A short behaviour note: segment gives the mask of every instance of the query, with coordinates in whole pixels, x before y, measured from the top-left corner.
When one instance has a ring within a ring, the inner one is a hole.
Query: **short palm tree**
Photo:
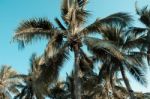
[[[37,99],[41,99],[45,98],[42,96],[48,92],[46,92],[47,90],[48,85],[41,80],[41,78],[40,78],[42,70],[39,64],[40,59],[41,58],[37,57],[34,53],[31,58],[31,68],[28,75],[26,75],[20,74],[15,77],[20,78],[24,79],[23,80],[23,83],[25,84],[21,84],[17,86],[20,88],[21,88],[21,93],[18,94],[13,98],[18,99],[16,98],[23,99],[21,98],[28,99],[33,99],[35,97],[39,98]]]
[[[1,69],[0,70],[0,98],[3,99],[11,99],[12,98],[11,95],[14,94],[18,94],[19,92],[19,91],[16,86],[18,84],[20,84],[20,80],[16,78],[13,78],[13,76],[17,75],[17,72],[11,68],[11,66],[6,65],[2,65]]]
[[[45,52],[45,56],[44,60],[47,61],[48,65],[52,64],[46,60],[52,55],[50,54],[56,53],[59,51],[59,47],[62,46],[66,46],[63,48],[69,48],[70,51],[73,51],[74,55],[74,67],[75,77],[74,84],[75,88],[74,93],[74,99],[81,99],[81,95],[80,72],[81,71],[80,67],[80,63],[81,57],[86,57],[84,58],[88,61],[86,54],[83,55],[84,52],[82,48],[84,38],[86,38],[88,34],[93,33],[101,32],[101,30],[105,28],[105,25],[111,23],[115,23],[115,22],[119,23],[123,26],[126,26],[131,20],[130,16],[126,13],[116,13],[109,16],[105,18],[101,19],[100,18],[96,19],[96,21],[89,25],[85,26],[86,20],[87,22],[87,18],[90,14],[88,13],[90,12],[85,9],[85,5],[87,4],[87,0],[63,0],[61,8],[61,16],[63,20],[64,24],[62,24],[60,20],[57,18],[55,18],[56,24],[57,22],[58,27],[54,26],[50,21],[44,18],[40,18],[32,19],[22,22],[17,29],[15,34],[14,39],[19,42],[22,47],[26,46],[26,44],[33,42],[33,40],[41,39],[45,38],[48,39],[48,43]],[[110,48],[107,46],[102,46],[106,48]],[[52,45],[55,46],[55,48],[52,48]],[[53,50],[49,50],[50,47]]]
[[[64,48],[62,48],[63,50],[59,49],[60,51],[47,59],[47,60],[44,61],[43,58],[43,56],[37,57],[34,53],[32,56],[30,60],[30,64],[31,68],[28,75],[18,75],[15,77],[22,78],[25,85],[23,84],[17,86],[20,87],[22,91],[17,95],[15,97],[16,99],[18,98],[33,99],[35,98],[40,99],[44,99],[45,96],[48,95],[49,91],[48,89],[49,85],[57,79],[60,68],[60,67],[63,63],[65,58],[67,58],[67,56],[63,54],[65,53]],[[45,63],[45,61],[48,61],[48,63]]]

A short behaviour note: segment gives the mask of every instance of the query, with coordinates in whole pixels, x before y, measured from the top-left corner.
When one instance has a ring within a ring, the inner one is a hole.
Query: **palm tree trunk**
[[[135,98],[134,93],[130,85],[127,77],[126,76],[123,66],[120,65],[120,68],[123,79],[129,94],[131,99],[136,99],[136,96]]]
[[[75,67],[74,68],[75,72],[74,77],[74,99],[81,99],[81,87],[80,74],[80,69],[79,65],[80,59],[80,54],[79,45],[77,44],[75,45],[74,46],[74,51],[75,63]]]

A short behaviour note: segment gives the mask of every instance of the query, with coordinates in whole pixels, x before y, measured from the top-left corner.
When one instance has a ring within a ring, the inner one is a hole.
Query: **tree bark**
[[[135,98],[134,93],[130,85],[127,77],[126,76],[123,66],[120,65],[120,68],[123,79],[127,89],[130,96],[130,99],[136,99],[136,96]]]
[[[79,65],[80,59],[80,53],[79,46],[80,45],[76,44],[74,46],[74,51],[75,63],[74,72],[75,70],[74,75],[74,99],[81,99],[81,87],[80,74],[80,69]]]

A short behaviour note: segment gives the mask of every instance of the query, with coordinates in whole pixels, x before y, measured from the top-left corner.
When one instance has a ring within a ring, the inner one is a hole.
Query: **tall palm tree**
[[[19,25],[16,31],[14,38],[17,42],[18,41],[21,46],[22,47],[26,46],[26,44],[33,42],[33,40],[41,39],[44,38],[48,39],[48,44],[45,51],[45,60],[44,58],[45,62],[53,52],[54,53],[58,52],[59,47],[64,45],[71,51],[73,51],[74,55],[74,67],[75,77],[74,84],[75,88],[74,93],[74,99],[81,99],[81,94],[80,73],[81,69],[80,68],[80,62],[81,56],[85,58],[86,54],[81,53],[84,52],[82,48],[84,38],[87,37],[88,34],[92,33],[101,32],[101,30],[105,28],[105,25],[111,23],[115,23],[115,22],[119,23],[123,26],[126,26],[131,20],[130,16],[126,13],[116,13],[107,17],[102,19],[98,19],[90,25],[85,26],[86,20],[87,22],[87,18],[90,14],[88,13],[90,12],[85,9],[85,5],[87,4],[87,0],[63,0],[61,8],[61,16],[64,22],[64,24],[62,24],[60,20],[58,18],[54,18],[58,26],[57,27],[53,25],[50,21],[44,18],[31,19],[23,22]],[[54,44],[55,48],[54,48],[50,45]],[[51,53],[49,49],[49,48],[51,48],[52,48]],[[107,50],[108,46],[104,46]],[[46,63],[51,63],[47,61]]]
[[[16,78],[13,78],[13,76],[17,75],[17,72],[11,68],[11,66],[6,65],[2,65],[0,71],[0,98],[3,99],[11,99],[12,98],[11,95],[14,94],[18,94],[19,92],[19,91],[16,86],[18,84],[20,84],[20,80]]]
[[[113,88],[113,84],[114,73],[120,71],[128,91],[132,99],[135,99],[134,94],[127,77],[126,76],[125,72],[126,70],[139,82],[143,85],[146,85],[147,83],[144,74],[146,67],[144,60],[144,58],[148,56],[147,52],[144,52],[140,49],[144,43],[145,39],[144,41],[143,35],[138,35],[138,36],[132,31],[134,30],[128,30],[128,28],[126,27],[122,27],[119,22],[119,25],[118,23],[116,24],[110,24],[103,29],[102,32],[102,38],[94,38],[90,37],[86,42],[86,43],[89,47],[90,51],[104,64],[101,67],[99,77],[100,75],[100,79],[102,78],[106,80],[106,82],[110,83],[112,83],[107,85],[112,85]],[[115,47],[111,47],[108,49],[102,48],[102,46],[109,46],[110,44]]]

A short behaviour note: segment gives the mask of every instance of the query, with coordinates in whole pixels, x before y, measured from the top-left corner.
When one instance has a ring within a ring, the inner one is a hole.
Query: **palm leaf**
[[[133,21],[132,16],[127,13],[119,12],[114,14],[113,14],[103,19],[101,19],[99,20],[103,23],[108,23],[106,22],[111,23],[119,23],[123,26],[126,26],[130,24],[130,22],[132,22]]]
[[[2,65],[1,70],[0,68],[1,72],[0,70],[0,75],[1,79],[5,79],[7,77],[5,77],[7,74],[7,70],[8,72],[11,67],[6,65]]]
[[[84,23],[86,22],[86,20],[90,14],[89,11],[85,10],[81,9],[83,10],[80,9],[77,9],[76,12],[76,20],[78,24],[78,26],[79,26]]]
[[[50,22],[45,18],[35,18],[33,19],[32,19],[24,21],[21,23],[20,24],[16,31],[16,32],[19,36],[19,33],[23,33],[21,32],[26,31],[26,29],[34,28],[32,29],[36,28],[34,29],[38,28],[36,29],[49,30],[54,28],[54,27],[51,22]]]
[[[32,19],[24,21],[19,25],[17,29],[14,37],[13,40],[18,42],[20,43],[20,47],[24,47],[24,45],[32,42],[35,40],[36,40],[40,39],[45,38],[49,39],[53,35],[59,31],[55,28],[54,27],[51,22],[50,23],[47,19],[43,18],[34,18],[36,19]]]
[[[68,59],[68,53],[67,46],[68,44],[66,43],[62,46],[61,46],[58,48],[56,53],[53,53],[53,55],[46,57],[45,58],[45,62],[42,67],[42,71],[43,69],[41,76],[45,78],[47,82],[51,82],[55,80],[56,79],[57,79],[60,68],[64,65],[63,64],[65,61],[66,60]]]
[[[114,42],[116,46],[122,46],[122,44],[123,44],[125,40],[124,33],[125,29],[119,24],[110,24],[108,25],[107,25],[105,29],[101,30],[103,34],[102,35],[103,39],[113,41]]]
[[[19,90],[14,86],[11,86],[11,88],[10,86],[8,90],[11,92],[15,94],[19,94]]]
[[[112,56],[113,57],[115,57],[119,59],[119,60],[123,60],[124,58],[122,54],[119,50],[118,51],[116,46],[114,46],[114,44],[112,42],[104,40],[97,39],[92,37],[88,37],[87,39],[86,37],[85,44],[87,45],[91,51],[97,55],[98,55],[99,52],[103,50],[103,52],[104,52]]]
[[[61,12],[62,16],[65,16],[68,12],[69,7],[70,9],[70,0],[63,0],[62,3],[61,8]]]
[[[82,8],[84,7],[88,0],[77,0],[78,6]]]
[[[45,54],[45,59],[47,59],[54,56],[52,55],[56,55],[54,54],[58,53],[59,48],[62,46],[63,46],[63,35],[61,34],[55,34],[57,35],[53,36],[53,38],[49,41],[45,50],[44,56]]]
[[[147,55],[142,54],[144,55],[140,54],[142,53],[136,52],[131,52],[130,54],[126,56],[126,61],[128,61],[128,63],[138,67],[142,69],[142,70],[146,70],[147,68],[145,63],[144,58],[146,58]]]
[[[110,67],[111,67],[109,62],[105,62],[107,61],[103,62],[99,71],[99,76],[98,74],[99,78],[99,81],[102,82],[104,80],[102,79],[109,75],[109,73],[111,69]]]
[[[61,22],[58,18],[55,18],[55,22],[56,22],[60,29],[65,30],[66,30],[66,28]]]
[[[38,68],[39,62],[39,60],[35,53],[33,53],[30,59],[30,61],[31,71],[37,70],[35,69]]]
[[[28,75],[22,74],[18,74],[11,77],[14,78],[19,78],[24,79],[28,77]]]
[[[115,23],[119,24],[118,23],[123,27],[127,26],[128,25],[132,22],[132,19],[130,15],[126,13],[124,13],[118,12],[120,13],[116,13],[111,15],[107,17],[102,19],[98,19],[90,25],[86,27],[82,30],[80,31],[82,35],[83,35],[95,32],[102,32],[102,30],[106,30],[108,28],[106,26],[110,24],[117,24]]]
[[[144,36],[135,37],[132,35],[133,36],[129,36],[127,37],[125,42],[123,46],[123,49],[128,49],[141,48],[141,47],[145,42],[146,44],[146,40],[145,36],[143,37]]]
[[[0,73],[0,76],[2,80],[6,80],[13,77],[13,76],[17,74],[17,72],[10,67],[12,66],[6,65],[2,65]]]
[[[93,62],[90,58],[90,57],[87,56],[86,53],[85,54],[81,48],[80,50],[80,55],[81,53],[80,60],[80,68],[82,72],[88,72],[92,71],[93,67]]]
[[[150,17],[149,19],[150,15],[150,10],[146,9],[149,7],[147,6],[143,7],[142,9],[138,8],[137,3],[137,1],[135,5],[135,6],[137,14],[140,16],[139,20],[145,25],[148,27],[150,27],[150,23],[149,25],[150,21]]]
[[[135,66],[129,63],[125,63],[128,68],[127,68],[129,72],[135,79],[137,81],[142,85],[145,86],[147,86],[147,81],[145,77],[145,73],[141,70],[143,69],[141,69],[137,66]]]
[[[71,0],[64,0],[62,1],[61,10],[61,16],[66,25],[68,25],[68,23],[66,19],[66,16],[70,10],[71,6],[72,6],[71,2],[73,1]]]
[[[134,35],[136,36],[140,35],[140,36],[144,34],[145,34],[145,31],[146,33],[148,29],[147,28],[135,27],[130,27],[128,31],[130,33],[136,34]]]

